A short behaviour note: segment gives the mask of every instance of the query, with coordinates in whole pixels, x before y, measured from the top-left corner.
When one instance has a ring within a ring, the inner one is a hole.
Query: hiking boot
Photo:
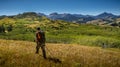
[[[44,59],[46,59],[48,58],[44,56]]]
[[[34,53],[39,54],[39,52],[37,51]]]

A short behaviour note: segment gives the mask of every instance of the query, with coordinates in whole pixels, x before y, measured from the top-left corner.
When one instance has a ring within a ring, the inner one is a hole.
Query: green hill
[[[120,48],[120,29],[115,27],[107,26],[100,26],[89,24],[82,24],[66,22],[61,20],[54,20],[54,21],[47,18],[43,16],[40,16],[33,12],[27,12],[29,13],[25,13],[13,16],[7,16],[0,19],[0,38],[2,39],[19,40],[30,41],[34,41],[35,37],[35,32],[37,27],[41,27],[41,29],[45,31],[46,35],[46,42],[51,43],[56,43],[73,44],[79,44],[83,45],[98,46],[108,48]]]

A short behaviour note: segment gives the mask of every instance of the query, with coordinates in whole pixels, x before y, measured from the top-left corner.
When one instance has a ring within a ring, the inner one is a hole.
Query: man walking
[[[45,35],[44,31],[40,30],[40,28],[38,26],[36,33],[36,44],[37,42],[36,50],[36,54],[40,53],[39,52],[39,48],[41,47],[42,52],[44,59],[46,59],[46,55],[45,46]]]

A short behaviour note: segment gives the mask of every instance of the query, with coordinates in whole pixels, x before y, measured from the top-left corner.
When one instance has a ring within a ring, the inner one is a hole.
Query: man
[[[42,52],[44,59],[46,59],[46,55],[45,46],[45,33],[43,31],[42,32],[38,26],[36,33],[36,44],[37,42],[36,50],[36,54],[40,53],[39,52],[39,48],[41,47]]]

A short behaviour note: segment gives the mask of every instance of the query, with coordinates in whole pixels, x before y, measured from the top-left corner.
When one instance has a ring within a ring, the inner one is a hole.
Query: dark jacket
[[[45,39],[46,41],[45,36],[45,32],[43,31],[37,31],[36,34],[36,41],[38,42],[45,43]],[[39,34],[41,34],[41,38],[39,39],[38,40],[37,34],[41,33]]]

